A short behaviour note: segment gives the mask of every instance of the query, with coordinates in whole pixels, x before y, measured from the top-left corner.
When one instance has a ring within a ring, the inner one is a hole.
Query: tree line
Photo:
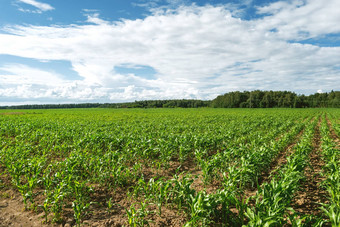
[[[264,91],[256,90],[254,91],[234,92],[230,92],[219,96],[212,100],[211,106],[217,108],[324,108],[329,107],[336,108],[340,107],[340,91],[332,91],[328,93],[316,93],[308,96],[304,95],[297,95],[296,93],[288,91]]]
[[[116,108],[194,108],[205,107],[209,107],[211,103],[211,101],[206,101],[190,99],[182,99],[180,100],[152,100],[136,101],[132,103],[123,103],[105,104],[101,107]]]
[[[79,108],[94,108],[101,107],[102,104],[98,103],[81,103],[77,104],[27,104],[23,105],[5,106],[0,106],[0,109],[60,109]]]
[[[77,108],[199,108],[204,107],[227,108],[327,108],[325,107],[334,108],[340,108],[340,91],[332,91],[328,93],[317,93],[310,95],[297,95],[296,93],[288,91],[266,91],[256,90],[254,91],[244,91],[242,92],[238,91],[226,93],[215,98],[215,99],[206,101],[190,99],[162,100],[149,100],[120,103],[91,103],[69,104],[40,104],[8,106],[0,106],[0,109],[54,109]]]
[[[98,103],[91,103],[69,104],[34,104],[30,105],[28,104],[24,105],[8,106],[0,106],[0,109],[54,109],[77,108],[192,108],[209,107],[212,101],[208,101],[189,99],[191,100],[185,99],[179,100],[148,100],[131,102],[119,103],[106,103],[102,104]]]

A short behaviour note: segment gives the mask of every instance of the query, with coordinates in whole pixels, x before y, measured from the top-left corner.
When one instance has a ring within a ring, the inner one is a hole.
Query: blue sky
[[[197,1],[185,0],[71,0],[0,0],[0,105],[10,105],[34,103],[124,102],[128,101],[154,99],[212,99],[223,93],[239,90],[288,90],[303,94],[340,90],[340,0],[290,0],[284,1],[262,0],[229,1],[215,0],[201,0]]]

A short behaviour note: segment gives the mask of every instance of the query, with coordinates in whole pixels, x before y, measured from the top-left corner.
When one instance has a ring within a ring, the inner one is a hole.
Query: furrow
[[[321,119],[320,117],[318,123],[315,129],[315,133],[313,139],[313,147],[312,151],[309,155],[309,164],[305,169],[304,173],[305,179],[301,183],[300,190],[296,194],[293,200],[291,205],[293,209],[301,214],[306,215],[306,214],[311,215],[319,216],[323,213],[319,208],[319,204],[327,201],[326,197],[327,193],[323,188],[322,190],[321,183],[326,179],[321,175],[322,169],[325,164],[321,157],[320,144],[321,146],[320,135],[320,129]]]

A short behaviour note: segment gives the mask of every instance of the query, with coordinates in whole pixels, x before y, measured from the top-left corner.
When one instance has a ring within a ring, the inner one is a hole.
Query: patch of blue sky
[[[337,71],[340,71],[340,65],[336,66],[334,66],[333,69]]]
[[[260,73],[264,71],[262,70],[254,70],[251,68],[241,68],[241,69],[236,71],[236,72],[231,74],[232,76],[241,77],[246,76],[248,74],[256,73]]]
[[[253,70],[248,73],[260,73],[264,71],[262,70]]]
[[[134,74],[136,76],[151,80],[152,79],[156,79],[156,76],[155,76],[157,73],[155,69],[149,66],[143,65],[138,65],[122,64],[124,65],[116,66],[114,67],[114,71],[117,73],[124,75],[130,74]]]
[[[170,2],[171,3],[173,8],[180,5],[190,5],[194,4],[198,6],[204,6],[208,5],[219,6],[226,6],[227,10],[231,11],[231,12],[235,18],[236,17],[240,18],[244,20],[250,20],[263,17],[263,15],[261,15],[257,14],[257,7],[264,6],[269,4],[273,2],[273,0],[232,0],[225,1],[225,0],[184,0],[173,1],[167,0],[157,0],[153,2],[156,2],[158,7],[165,7],[170,5],[171,6]],[[147,1],[145,0],[138,0],[141,1]],[[173,4],[174,2],[177,4]]]
[[[78,73],[73,70],[72,67],[71,63],[68,61],[61,60],[41,61],[35,59],[19,57],[17,56],[0,54],[0,67],[5,65],[18,64],[29,66],[29,67],[47,71],[51,72],[51,69],[53,69],[52,71],[59,74],[63,76],[63,79],[70,80],[82,80],[83,78],[78,75]]]
[[[227,10],[230,10],[234,16],[234,17],[238,17],[244,20],[250,20],[258,18],[262,18],[264,15],[257,14],[257,7],[259,7],[267,5],[276,1],[271,0],[227,0],[229,1],[221,0],[199,0],[191,1],[187,0],[178,1],[178,2],[187,5],[195,4],[199,6],[212,5],[214,6],[223,5],[227,6]],[[160,0],[162,1],[157,1],[166,4],[163,2],[170,2],[167,0]]]
[[[252,69],[251,64],[254,63],[260,62],[264,59],[254,59],[256,60],[252,60],[245,62],[235,62],[234,64],[223,69],[223,71],[236,71],[234,70],[241,71],[249,71],[253,72]]]
[[[0,25],[1,27],[13,25],[31,24],[32,25],[47,25],[51,23],[50,17],[49,15],[52,11],[37,13],[38,12],[38,8],[36,8],[28,4],[20,3],[19,1],[7,0],[1,0],[0,3]]]
[[[235,77],[240,77],[244,76],[244,73],[233,73],[235,74],[230,74]]]
[[[71,24],[81,24],[86,23],[86,14],[91,14],[91,12],[87,12],[83,10],[93,10],[99,14],[101,19],[112,21],[118,21],[123,18],[128,19],[144,18],[148,11],[141,7],[137,7],[131,3],[136,1],[118,0],[105,0],[95,1],[91,0],[71,1],[73,2],[62,0],[55,1],[47,0],[41,1],[52,6],[54,9],[38,13],[39,9],[35,8],[34,6],[17,1],[11,0],[0,0],[0,26],[24,24],[37,25],[44,26],[54,24],[60,25]],[[76,2],[80,4],[73,4]]]
[[[103,0],[99,1],[87,0],[82,0],[80,4],[71,4],[67,1],[57,1],[53,2],[53,6],[57,9],[62,9],[62,11],[55,10],[54,12],[51,12],[51,16],[59,23],[84,23],[86,14],[98,13],[100,18],[104,20],[113,21],[118,21],[122,19],[129,19],[133,20],[139,18],[144,18],[147,11],[143,8],[134,6],[132,3],[136,1],[116,0]],[[65,8],[65,4],[70,5]],[[86,10],[90,10],[87,13]]]
[[[211,76],[206,78],[208,80],[213,80],[218,78],[222,76],[222,73],[216,73]]]
[[[233,66],[231,67],[235,67],[240,66],[246,63],[242,62],[235,62]]]
[[[238,69],[243,66],[243,65],[247,63],[248,62],[238,62],[238,61],[234,63],[233,64],[226,67],[221,70],[223,72],[228,71],[232,71],[236,69]]]
[[[249,61],[249,62],[254,63],[260,62],[264,60],[262,59],[257,59],[253,60]]]
[[[82,24],[86,23],[86,14],[97,13],[101,19],[114,22],[124,19],[128,19],[133,20],[138,19],[142,19],[151,14],[150,10],[150,6],[159,7],[177,7],[180,5],[190,5],[195,4],[199,6],[212,5],[226,5],[233,6],[228,9],[231,11],[239,11],[242,13],[236,13],[237,16],[245,20],[250,20],[256,18],[263,17],[263,15],[258,15],[256,7],[267,5],[273,2],[273,0],[231,0],[227,1],[223,0],[194,0],[196,1],[186,0],[173,1],[165,0],[150,1],[144,0],[102,0],[98,1],[88,0],[72,0],[72,2],[64,0],[53,1],[51,0],[47,0],[41,1],[52,6],[55,9],[37,13],[40,10],[34,7],[34,6],[13,0],[0,0],[0,7],[1,11],[0,16],[0,25],[1,27],[14,24],[25,24],[45,26],[53,24],[59,25],[76,24]],[[143,7],[143,5],[149,5],[149,7]],[[93,10],[88,12],[83,10]],[[150,2],[154,2],[155,4],[150,4]]]
[[[267,15],[259,14],[257,13],[257,9],[258,7],[262,7],[270,4],[277,1],[273,0],[243,0],[241,1],[233,0],[229,2],[234,4],[240,12],[241,13],[235,15],[237,16],[244,20],[252,20],[262,18],[266,16]]]
[[[278,0],[227,0],[229,1],[223,0],[179,0],[175,1],[167,0],[134,0],[132,5],[144,5],[140,3],[147,3],[153,2],[155,7],[171,7],[175,8],[181,5],[190,5],[194,4],[198,6],[204,6],[208,5],[219,6],[227,6],[227,10],[230,10],[235,17],[238,17],[244,20],[251,20],[264,17],[266,15],[258,14],[257,11],[257,7],[265,6],[277,1]],[[129,2],[131,1],[126,1]]]
[[[287,42],[292,43],[309,44],[321,47],[339,47],[340,45],[340,33],[335,33],[337,34],[328,34],[321,37],[312,38],[303,40],[297,40],[299,41],[293,40],[291,40]]]

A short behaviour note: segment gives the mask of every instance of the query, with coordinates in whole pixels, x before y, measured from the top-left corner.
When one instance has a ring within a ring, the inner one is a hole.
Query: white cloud
[[[39,2],[35,0],[16,0],[18,1],[35,7],[39,9],[38,13],[39,12],[53,10],[55,10],[53,9],[55,8],[50,5],[46,3]],[[28,10],[20,9],[23,11],[27,11]]]
[[[258,9],[259,13],[268,13],[273,15],[263,19],[262,23],[259,23],[259,28],[268,30],[269,29],[277,29],[278,35],[284,39],[298,40],[316,37],[323,34],[338,33],[340,32],[340,14],[338,9],[340,8],[340,1],[336,0],[316,1],[318,0],[308,0],[304,1],[300,0],[296,0],[289,4],[285,1],[279,1]]]
[[[163,1],[159,0],[138,0],[137,2],[133,2],[132,4],[133,6],[142,7],[149,11],[154,12],[160,10],[177,8],[178,6],[190,4],[191,3],[187,0],[167,0]]]
[[[108,23],[106,21],[99,18],[99,13],[91,13],[89,14],[89,10],[85,10],[83,11],[88,12],[88,13],[84,15],[87,16],[88,20],[87,18],[87,22],[100,25],[101,24],[103,24]]]
[[[303,4],[299,1],[275,3],[258,9],[260,13],[268,15],[261,18],[247,21],[235,17],[226,6],[184,6],[174,9],[159,10],[153,14],[143,19],[116,21],[112,22],[103,20],[95,13],[88,16],[87,25],[52,26],[16,26],[5,29],[8,34],[0,34],[0,53],[42,60],[63,60],[70,61],[73,69],[84,79],[80,81],[58,81],[63,85],[43,87],[40,93],[28,86],[21,88],[33,97],[41,96],[62,99],[129,101],[144,99],[179,98],[193,98],[210,99],[220,94],[234,90],[270,89],[275,90],[290,90],[308,93],[321,89],[325,91],[340,89],[338,81],[340,73],[340,47],[322,47],[287,42],[305,37],[316,37],[340,31],[339,16],[334,9],[339,8],[339,2],[330,0],[321,3],[315,0],[309,0]],[[141,65],[151,67],[157,72],[154,79],[146,79],[135,74],[123,75],[113,69],[121,65]],[[3,66],[2,69],[17,75],[23,75],[8,66]],[[10,81],[9,77],[2,77],[3,83],[14,84],[15,80]],[[35,80],[31,84],[43,85]],[[17,86],[23,85],[18,79]],[[62,80],[60,76],[55,77]]]
[[[0,84],[14,85],[19,83],[20,81],[20,84],[26,84],[31,85],[29,84],[42,85],[51,84],[56,85],[60,84],[63,82],[62,75],[59,75],[56,73],[45,71],[27,66],[26,65],[16,64],[10,64],[12,65],[8,65],[0,66],[0,70],[3,71],[7,72],[7,74],[2,76],[0,72]]]

